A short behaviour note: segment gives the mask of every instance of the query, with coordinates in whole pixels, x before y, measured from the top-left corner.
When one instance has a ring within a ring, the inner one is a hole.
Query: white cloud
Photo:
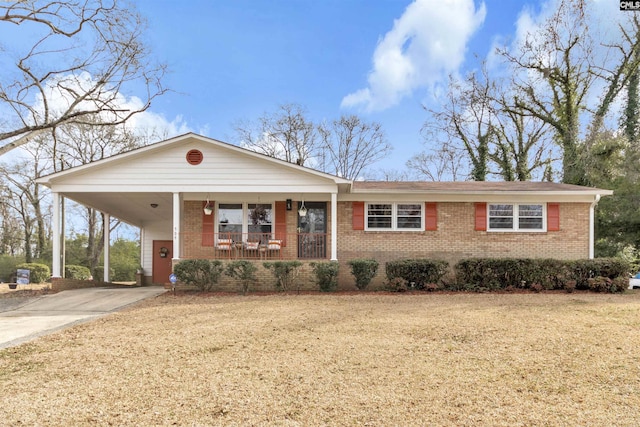
[[[468,40],[484,21],[486,10],[484,3],[476,10],[473,0],[445,0],[436,2],[431,0],[417,0],[408,6],[402,16],[394,22],[393,28],[380,40],[373,55],[373,68],[369,74],[367,87],[343,97],[341,107],[357,107],[369,111],[378,111],[386,109],[398,103],[402,98],[410,95],[417,89],[438,83],[450,73],[456,71],[463,62]]]

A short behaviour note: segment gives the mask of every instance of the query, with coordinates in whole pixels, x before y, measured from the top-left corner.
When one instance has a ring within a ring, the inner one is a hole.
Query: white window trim
[[[378,201],[376,202],[366,202],[364,207],[365,211],[365,231],[404,232],[421,232],[425,231],[425,207],[424,202],[408,201],[393,202],[385,201]],[[369,205],[375,205],[377,204],[392,205],[392,228],[371,228],[368,226],[369,210]],[[420,206],[421,212],[420,218],[421,224],[421,228],[397,228],[398,211],[397,206],[402,204],[415,204]]]
[[[487,202],[486,211],[486,228],[488,232],[499,233],[538,233],[547,232],[547,204],[539,202],[524,202],[520,203],[510,202]],[[500,228],[498,229],[490,228],[490,205],[512,205],[514,210],[514,214],[513,218],[514,222],[514,229],[509,229]],[[542,229],[519,229],[519,205],[542,205]]]
[[[220,233],[219,230],[220,221],[219,206],[227,204],[242,204],[242,216],[243,220],[242,225],[242,232],[243,240],[247,237],[249,232],[248,213],[248,204],[270,204],[272,212],[271,233],[271,238],[274,238],[275,234],[275,219],[276,221],[275,203],[274,201],[246,202],[236,202],[216,201],[215,204],[215,225],[214,223],[216,237]]]

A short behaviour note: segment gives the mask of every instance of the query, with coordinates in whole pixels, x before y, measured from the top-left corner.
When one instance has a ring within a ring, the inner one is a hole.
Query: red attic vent
[[[197,165],[201,163],[203,159],[203,155],[201,151],[197,150],[193,149],[195,150],[190,150],[186,155],[186,159],[189,164],[193,165]]]

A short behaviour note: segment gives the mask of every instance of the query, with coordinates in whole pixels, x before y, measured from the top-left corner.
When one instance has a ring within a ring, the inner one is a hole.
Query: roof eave
[[[443,195],[465,195],[470,196],[477,195],[481,196],[494,195],[521,195],[525,194],[532,195],[574,196],[583,196],[587,195],[598,196],[607,196],[615,194],[612,190],[597,189],[593,189],[578,191],[564,191],[558,190],[554,191],[526,190],[475,190],[471,191],[467,190],[452,190],[448,191],[438,190],[396,190],[374,189],[354,189],[352,186],[351,194],[387,194],[391,193],[398,194],[420,194]]]

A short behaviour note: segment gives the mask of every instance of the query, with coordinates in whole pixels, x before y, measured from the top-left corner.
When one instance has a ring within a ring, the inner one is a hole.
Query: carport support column
[[[181,200],[180,193],[173,193],[173,256],[172,260],[180,260],[180,226]]]
[[[337,193],[331,193],[331,261],[337,261],[337,222],[338,224],[337,215]]]
[[[60,232],[61,234],[60,217],[60,197],[58,192],[52,192],[53,201],[52,224],[52,250],[53,254],[52,265],[52,278],[61,278],[61,239]]]
[[[589,216],[589,260],[594,258],[595,234],[595,216],[594,214],[595,208],[600,199],[600,195],[595,195],[594,202],[590,205]]]
[[[110,282],[110,226],[110,215],[103,212],[103,227],[104,245],[103,249],[104,259],[104,264],[103,279],[106,284]]]

